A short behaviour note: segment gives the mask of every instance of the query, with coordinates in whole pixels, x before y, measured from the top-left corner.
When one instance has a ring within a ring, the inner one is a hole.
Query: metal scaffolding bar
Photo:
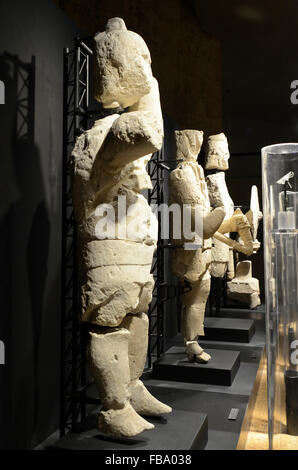
[[[63,125],[63,178],[62,201],[62,258],[61,281],[61,369],[60,434],[64,435],[67,430],[75,428],[78,422],[83,420],[86,414],[85,386],[86,382],[86,372],[84,356],[86,334],[83,326],[79,324],[78,316],[79,310],[78,297],[76,259],[76,247],[75,226],[71,192],[70,157],[75,141],[76,136],[88,128],[89,120],[87,112],[89,103],[89,64],[92,51],[78,37],[75,41],[73,50],[64,49],[64,68]],[[87,113],[81,114],[79,107]]]

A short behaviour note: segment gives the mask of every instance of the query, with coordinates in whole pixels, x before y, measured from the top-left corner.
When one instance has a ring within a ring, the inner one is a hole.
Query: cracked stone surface
[[[134,32],[128,31],[122,18],[113,18],[108,21],[105,32],[96,35],[95,97],[105,108],[126,109],[123,113],[115,113],[96,121],[92,127],[77,138],[72,154],[72,191],[76,223],[79,280],[80,286],[81,320],[90,323],[89,341],[87,355],[102,404],[98,419],[98,430],[114,436],[130,437],[155,427],[139,415],[169,413],[172,409],[155,399],[139,380],[145,365],[148,342],[148,319],[146,313],[151,300],[154,283],[151,273],[152,257],[157,245],[157,220],[141,191],[152,187],[146,167],[152,153],[161,149],[163,136],[163,125],[157,80],[152,76],[150,53],[143,39]]]

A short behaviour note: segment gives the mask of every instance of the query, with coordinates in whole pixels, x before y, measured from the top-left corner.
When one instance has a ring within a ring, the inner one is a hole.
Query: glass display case
[[[270,449],[282,449],[284,439],[293,436],[298,436],[298,306],[297,293],[298,289],[297,262],[297,242],[298,214],[297,208],[298,142],[268,146],[262,149],[263,210],[264,214],[265,283],[268,372],[269,443]]]

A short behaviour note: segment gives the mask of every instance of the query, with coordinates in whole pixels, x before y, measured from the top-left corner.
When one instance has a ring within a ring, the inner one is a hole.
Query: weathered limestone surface
[[[222,240],[230,246],[235,250],[249,256],[253,254],[253,244],[250,224],[245,214],[244,215],[238,207],[234,212],[233,216],[226,220],[224,220],[222,224],[218,230],[214,235],[215,238]],[[224,236],[223,234],[233,232],[238,233],[239,239],[238,241],[231,240],[230,238]]]
[[[202,215],[202,229],[201,246],[193,250],[188,250],[181,247],[174,250],[172,256],[172,269],[181,282],[186,281],[191,285],[192,290],[182,296],[182,332],[186,348],[187,357],[190,361],[207,362],[211,358],[198,344],[198,337],[204,335],[204,316],[206,304],[210,289],[210,275],[209,271],[211,260],[211,236],[220,226],[225,214],[223,207],[211,212],[207,186],[205,181],[203,168],[196,162],[203,140],[203,133],[195,130],[175,131],[177,168],[170,173],[170,204],[178,204],[182,209],[184,204],[189,204],[192,209],[192,216],[195,217],[196,209],[199,208]],[[190,241],[183,236],[179,239],[172,239],[173,243],[181,245]],[[182,227],[184,222],[183,216],[181,221]]]
[[[72,154],[73,198],[77,228],[79,272],[82,312],[82,320],[92,325],[88,355],[91,370],[94,376],[103,407],[99,416],[98,426],[103,432],[118,436],[132,436],[154,427],[138,415],[169,413],[171,409],[151,396],[139,379],[145,364],[148,339],[148,321],[145,313],[152,298],[153,278],[150,271],[157,240],[157,220],[140,190],[151,188],[151,182],[145,168],[152,153],[161,148],[163,136],[163,125],[157,81],[152,75],[150,54],[144,40],[135,33],[127,30],[122,18],[112,18],[107,24],[105,32],[96,35],[95,97],[106,108],[127,108],[123,114],[113,114],[96,122],[92,128],[78,137]]]
[[[233,215],[234,209],[234,204],[229,194],[225,179],[225,173],[221,170],[220,172],[209,175],[206,178],[210,202],[213,207],[224,207],[226,215],[225,219],[229,218]],[[216,239],[213,240],[212,254],[211,275],[214,277],[222,278],[226,272],[231,255],[232,249],[227,245]],[[233,270],[231,265],[230,272]]]
[[[82,305],[83,309],[82,319],[103,326],[118,326],[127,313],[147,310],[153,283],[150,273],[153,253],[156,247],[157,235],[157,222],[146,200],[140,193],[141,189],[151,188],[151,183],[145,168],[151,154],[162,146],[163,128],[157,82],[152,76],[149,51],[142,38],[136,34],[127,30],[122,19],[116,18],[108,21],[106,32],[98,34],[95,38],[97,49],[96,83],[95,90],[97,99],[103,102],[104,106],[129,107],[129,112],[120,115],[115,114],[97,121],[92,128],[78,138],[72,155],[73,161],[73,197],[79,238]],[[114,216],[109,215],[105,209],[107,203],[114,212]],[[119,202],[124,201],[124,206],[119,209]],[[101,231],[100,226],[108,229]],[[129,223],[133,227],[129,231]]]
[[[250,210],[249,211],[246,215],[248,219],[251,226],[253,240],[254,246],[254,253],[256,253],[260,247],[260,243],[257,239],[257,235],[260,222],[262,220],[263,216],[262,212],[260,210],[257,186],[253,185],[251,189]]]
[[[220,172],[209,175],[206,178],[210,202],[213,207],[224,207],[226,214],[225,219],[229,218],[233,215],[234,209],[234,204],[229,194],[225,179],[225,175],[224,171],[228,169],[228,160],[230,157],[226,136],[222,133],[209,136],[207,143],[207,156],[205,164],[205,170],[220,170]],[[228,277],[232,278],[234,269],[232,259],[233,259],[232,250],[229,246],[216,239],[213,239],[212,256],[211,273],[212,277],[223,278],[228,268],[229,268]]]
[[[87,36],[93,35],[98,31],[102,31],[107,19],[116,16],[123,17],[130,30],[138,32],[145,40],[149,48],[152,58],[154,75],[158,80],[161,94],[161,100],[164,111],[184,128],[204,129],[207,135],[219,132],[222,127],[222,74],[220,41],[214,37],[201,30],[199,23],[200,19],[200,10],[195,15],[187,0],[92,0],[54,0]]]
[[[248,260],[238,262],[236,269],[236,274],[235,278],[231,281],[227,283],[227,293],[230,298],[243,304],[247,304],[250,309],[254,308],[260,304],[260,294],[259,283],[258,279],[252,277],[252,262]]]
[[[227,139],[223,132],[219,134],[209,136],[207,144],[207,154],[206,167],[205,165],[206,170],[211,170],[213,169],[225,171],[229,168],[228,161],[230,156]]]
[[[252,261],[240,261],[237,266],[236,276],[232,282],[228,283],[227,294],[228,297],[241,303],[249,306],[249,308],[254,308],[260,304],[260,291],[258,279],[252,277]],[[256,253],[260,247],[260,243],[257,239],[257,234],[260,221],[262,218],[262,213],[259,206],[257,186],[252,186],[251,191],[250,209],[246,216],[250,225],[253,243],[253,253]],[[241,236],[237,239],[241,242]]]

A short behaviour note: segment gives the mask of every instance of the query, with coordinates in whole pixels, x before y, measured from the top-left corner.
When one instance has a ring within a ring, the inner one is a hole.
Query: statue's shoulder
[[[97,154],[101,147],[114,122],[119,116],[118,114],[114,114],[98,120],[97,120],[91,128],[77,137],[72,153],[71,158],[75,173],[81,170],[90,171],[92,167]]]
[[[172,182],[178,182],[186,179],[191,180],[191,181],[195,179],[195,176],[191,168],[187,165],[179,164],[176,169],[173,170],[170,174],[170,178]]]

